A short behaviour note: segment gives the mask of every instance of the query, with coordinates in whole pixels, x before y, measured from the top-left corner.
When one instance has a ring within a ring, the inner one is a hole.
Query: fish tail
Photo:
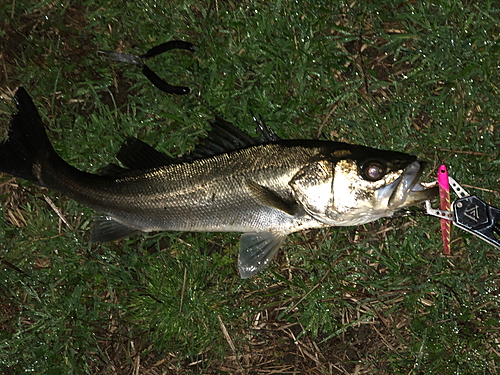
[[[17,108],[17,112],[12,117],[10,123],[8,137],[6,140],[0,143],[0,171],[34,182],[41,186],[54,187],[49,183],[52,178],[48,178],[46,170],[54,170],[48,167],[61,166],[66,164],[57,154],[53,148],[44,129],[44,125],[36,108],[30,96],[23,87],[19,87],[14,98]]]

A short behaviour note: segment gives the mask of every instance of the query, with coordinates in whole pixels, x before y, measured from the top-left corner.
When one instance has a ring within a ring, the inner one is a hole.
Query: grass
[[[264,271],[244,282],[237,274],[237,234],[163,233],[136,237],[106,245],[92,245],[88,242],[93,212],[56,193],[5,175],[0,178],[0,372],[63,373],[155,374],[159,373],[496,374],[500,365],[499,251],[460,230],[453,229],[452,257],[444,257],[438,220],[421,215],[383,220],[365,226],[296,233],[289,239],[275,261]],[[4,136],[13,107],[10,93],[22,84],[33,97],[48,128],[49,137],[63,158],[79,168],[93,172],[113,161],[123,139],[133,135],[174,156],[186,152],[205,131],[212,113],[196,98],[198,94],[218,112],[248,132],[254,131],[250,112],[258,114],[283,138],[326,138],[412,153],[429,162],[428,181],[434,180],[439,162],[445,161],[452,176],[485,201],[500,206],[499,8],[495,1],[469,2],[456,0],[343,2],[339,1],[208,2],[184,1],[161,2],[39,1],[14,0],[0,5],[0,117]],[[170,82],[190,86],[193,93],[186,97],[165,96],[150,85],[136,68],[98,59],[97,50],[106,49],[140,54],[156,44],[176,38],[196,43],[197,53],[175,52],[151,60],[150,67]],[[45,199],[50,199],[69,225],[65,224]]]

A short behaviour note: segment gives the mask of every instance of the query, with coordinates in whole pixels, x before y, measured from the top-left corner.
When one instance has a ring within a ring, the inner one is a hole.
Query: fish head
[[[343,149],[333,151],[327,156],[311,163],[300,171],[290,183],[296,199],[312,217],[328,225],[337,226],[358,225],[373,221],[383,217],[390,217],[396,212],[408,207],[433,198],[437,195],[438,191],[437,187],[427,188],[419,181],[426,163],[417,160],[415,156],[397,152],[380,150],[362,146],[350,146],[341,144]]]

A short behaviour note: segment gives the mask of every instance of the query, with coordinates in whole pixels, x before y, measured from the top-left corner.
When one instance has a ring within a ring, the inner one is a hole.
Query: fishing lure
[[[448,176],[449,184],[459,198],[451,204],[451,210],[440,210],[432,208],[430,201],[426,201],[426,208],[427,214],[433,216],[449,221],[459,228],[480,238],[496,248],[500,249],[500,209],[490,205],[474,195],[471,195],[456,181],[452,177]]]
[[[449,185],[449,179],[447,169],[443,163],[439,168],[438,177],[438,181],[440,201],[440,209],[443,211],[450,211],[451,207]],[[444,250],[446,255],[450,255],[451,222],[449,220],[442,218],[441,223],[442,234]]]

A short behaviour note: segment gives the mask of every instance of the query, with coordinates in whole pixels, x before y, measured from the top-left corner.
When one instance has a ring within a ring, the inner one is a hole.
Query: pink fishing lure
[[[451,209],[449,183],[448,175],[446,167],[443,163],[439,168],[438,176],[438,180],[440,200],[440,209],[444,211],[450,211]],[[446,219],[441,219],[441,225],[443,241],[444,250],[446,255],[450,255],[450,249],[451,227],[451,221]]]

